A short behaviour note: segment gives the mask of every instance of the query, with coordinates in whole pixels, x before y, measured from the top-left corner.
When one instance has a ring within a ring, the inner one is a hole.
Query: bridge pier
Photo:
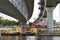
[[[53,32],[54,29],[53,24],[53,11],[55,7],[46,7],[47,15],[47,25],[48,31],[49,33]]]
[[[25,33],[26,22],[21,22],[22,32],[23,33]],[[26,36],[22,36],[22,40],[26,40]]]

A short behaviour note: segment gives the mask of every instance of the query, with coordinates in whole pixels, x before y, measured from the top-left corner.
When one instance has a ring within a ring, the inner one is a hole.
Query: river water
[[[36,37],[34,36],[25,36],[25,37],[21,39],[21,37],[19,36],[2,36],[1,35],[0,40],[36,40]],[[41,38],[40,36],[38,40],[60,40],[60,36],[56,36],[52,37],[53,36],[49,37],[45,36],[47,37],[44,36],[41,36]]]

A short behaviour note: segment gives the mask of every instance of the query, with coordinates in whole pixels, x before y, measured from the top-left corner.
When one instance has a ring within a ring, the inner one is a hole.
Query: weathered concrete
[[[19,20],[20,21],[26,21],[26,19],[21,13],[18,9],[17,11],[17,7],[16,9],[8,0],[0,0],[0,12],[1,12],[8,15],[13,17]],[[25,1],[28,12],[28,20],[32,15],[34,4],[34,0],[23,0]],[[47,6],[45,7],[52,7],[56,6],[56,4],[60,2],[60,0],[47,0]],[[43,1],[44,1],[45,0],[43,0]],[[43,7],[43,6],[42,5],[42,7]],[[42,10],[42,12],[43,12],[43,11]],[[22,17],[23,17],[23,18],[22,19]]]
[[[28,12],[28,16],[29,14],[28,18],[30,18],[32,16],[34,4],[34,0],[24,0],[26,4]]]
[[[13,17],[19,20],[20,21],[26,21],[25,17],[12,5],[8,0],[0,0],[0,12],[1,12],[8,15]]]
[[[28,19],[28,14],[27,7],[24,0],[9,0],[9,2],[13,4],[17,9],[18,10],[20,11],[22,15],[26,18],[27,21]]]
[[[55,7],[59,2],[60,4],[60,0],[47,0],[47,7]]]

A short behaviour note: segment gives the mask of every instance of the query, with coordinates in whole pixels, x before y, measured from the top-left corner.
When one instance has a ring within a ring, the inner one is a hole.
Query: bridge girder
[[[0,0],[0,12],[1,12],[8,15],[17,19],[20,21],[24,21],[22,22],[28,21],[26,19],[18,9],[17,11],[17,8],[13,6],[14,5],[10,3],[9,0]],[[34,0],[24,0],[26,4],[28,12],[28,19],[32,16],[33,8]]]
[[[7,0],[0,0],[0,12],[4,13],[17,19],[20,21],[26,21],[25,17],[21,14],[19,10],[18,10]],[[24,0],[26,4],[28,12],[28,19],[32,16],[34,4],[34,0]],[[60,0],[47,0],[47,6],[45,7],[53,7],[54,6],[55,7],[58,2],[59,4]],[[42,12],[43,12],[43,11],[42,10]]]
[[[28,19],[32,16],[34,4],[34,0],[24,0],[26,4],[28,12]]]
[[[0,12],[1,12],[8,15],[17,19],[20,21],[26,21],[25,17],[12,5],[8,0],[0,0]]]
[[[46,3],[47,7],[55,7],[59,2],[60,4],[60,0],[47,0],[47,5]]]

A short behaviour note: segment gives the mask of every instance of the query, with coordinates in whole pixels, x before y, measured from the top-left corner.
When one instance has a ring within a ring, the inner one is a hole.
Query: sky
[[[0,17],[2,17],[2,19],[7,19],[12,21],[13,20],[18,22],[18,20],[12,17],[7,15],[0,12]]]
[[[29,21],[27,24],[30,22],[34,22],[39,16],[41,10],[39,10],[40,5],[37,3],[41,0],[35,0],[34,3],[33,13],[31,18],[27,21]]]
[[[53,19],[57,21],[55,22],[60,22],[60,11],[59,13],[60,10],[59,5],[60,7],[60,2],[56,7],[53,12]]]
[[[34,22],[39,16],[40,10],[38,9],[40,5],[38,5],[39,0],[35,0],[34,3],[33,13],[31,18],[29,20],[30,22]],[[54,10],[53,13],[53,19],[55,19],[57,23],[58,22],[60,21],[59,17],[60,19],[59,14],[59,6],[60,4],[58,4]],[[2,16],[4,20],[5,19],[13,20],[17,21],[17,20],[11,17],[4,14],[0,13],[0,16]],[[29,23],[28,20],[27,22]]]

